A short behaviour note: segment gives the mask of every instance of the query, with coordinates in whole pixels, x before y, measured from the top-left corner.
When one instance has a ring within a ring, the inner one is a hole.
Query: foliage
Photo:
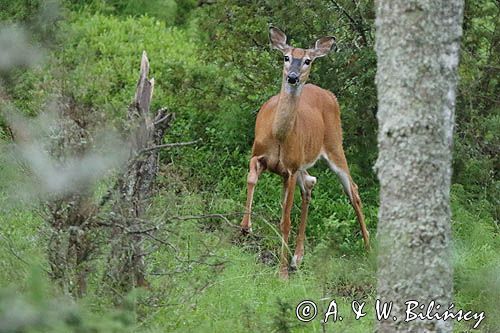
[[[63,8],[58,0],[22,0],[18,1],[4,0],[0,0],[0,27],[3,28],[11,24],[17,24],[22,23],[22,26],[30,31],[32,35],[32,39],[38,43],[42,43],[47,47],[52,46],[53,40],[53,35],[64,12]]]
[[[154,17],[170,26],[177,25],[181,25],[185,24],[191,10],[195,8],[196,0],[139,0],[133,1],[111,0],[66,0],[68,7],[76,11],[85,11],[95,13],[102,13],[108,15],[113,15],[126,17],[131,16],[135,17],[146,16]]]
[[[69,299],[61,297],[57,298],[49,294],[51,287],[38,271],[34,270],[31,274],[29,288],[24,295],[16,294],[13,290],[7,289],[0,290],[0,332],[4,333],[15,332],[52,332],[56,333],[75,332],[111,333],[116,332],[133,332],[133,326],[135,319],[132,308],[126,308],[113,310],[104,315],[93,313],[75,304]]]
[[[17,21],[27,21],[35,17],[39,10],[42,1],[38,0],[12,1],[8,0],[0,0],[0,7],[2,10],[0,13],[0,19],[4,22],[8,20]]]
[[[466,5],[466,10],[464,18],[464,31],[460,71],[460,81],[458,89],[454,160],[454,182],[464,185],[468,193],[465,204],[474,210],[479,206],[471,202],[480,202],[480,208],[476,211],[490,215],[497,222],[500,218],[500,210],[499,155],[500,140],[498,135],[500,128],[500,104],[498,98],[499,87],[500,39],[500,9],[497,2],[489,1],[468,1]]]

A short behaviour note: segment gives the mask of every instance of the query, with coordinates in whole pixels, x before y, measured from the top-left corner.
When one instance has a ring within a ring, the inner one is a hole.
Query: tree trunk
[[[379,154],[376,166],[380,183],[380,205],[378,231],[379,250],[378,261],[378,298],[383,302],[394,302],[390,318],[377,323],[379,332],[452,332],[452,321],[416,320],[405,322],[407,301],[415,300],[426,305],[426,309],[420,311],[425,315],[428,303],[433,300],[441,305],[440,313],[447,309],[452,300],[452,263],[449,195],[451,174],[451,153],[459,45],[463,12],[463,0],[379,0],[375,2],[376,8],[376,48],[378,63],[376,80],[378,92]]]

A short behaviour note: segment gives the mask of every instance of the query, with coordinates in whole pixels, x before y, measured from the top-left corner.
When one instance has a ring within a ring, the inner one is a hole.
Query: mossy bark
[[[405,322],[406,301],[415,300],[426,305],[433,300],[445,310],[452,301],[452,273],[451,232],[449,196],[451,173],[451,152],[457,78],[457,70],[463,6],[463,0],[435,0],[397,1],[379,0],[375,2],[376,8],[376,49],[378,60],[376,81],[378,90],[379,154],[376,166],[380,183],[380,203],[378,233],[379,250],[378,263],[378,298],[385,302],[394,301],[390,319],[376,323],[379,332],[452,332],[452,321],[416,320]]]

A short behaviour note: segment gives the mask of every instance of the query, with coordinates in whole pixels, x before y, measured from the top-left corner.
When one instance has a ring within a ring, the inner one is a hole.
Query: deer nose
[[[298,81],[298,77],[297,73],[291,72],[293,73],[288,74],[287,78],[287,82],[291,84],[296,84]]]

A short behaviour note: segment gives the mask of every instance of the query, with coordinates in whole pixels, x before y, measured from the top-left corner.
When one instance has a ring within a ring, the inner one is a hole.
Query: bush
[[[137,0],[133,1],[111,0],[65,0],[67,6],[75,11],[83,11],[93,13],[100,13],[108,15],[113,15],[127,17],[139,17],[145,15],[155,18],[170,26],[181,25],[185,23],[191,11],[195,8],[196,0]]]

